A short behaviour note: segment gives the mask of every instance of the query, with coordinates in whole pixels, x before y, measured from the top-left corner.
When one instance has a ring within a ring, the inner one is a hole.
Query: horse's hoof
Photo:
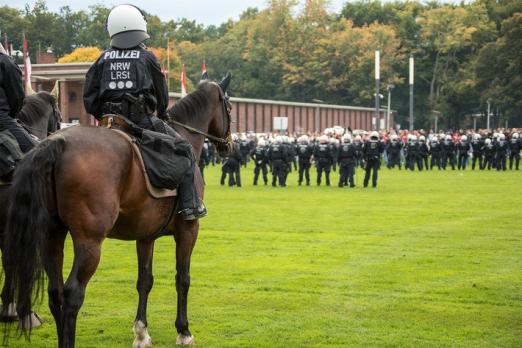
[[[40,327],[43,323],[43,320],[39,317],[37,313],[33,312],[31,312],[31,314],[25,317],[19,321],[19,328],[20,328],[25,331]]]
[[[195,337],[191,336],[178,335],[176,341],[176,345],[194,345],[194,338]]]
[[[13,322],[18,320],[18,316],[16,311],[16,307],[14,303],[12,303],[8,305],[7,310],[4,311],[3,305],[0,305],[0,322]]]
[[[152,340],[144,323],[140,321],[137,321],[134,326],[133,331],[135,335],[135,339],[133,343],[133,348],[152,348]]]

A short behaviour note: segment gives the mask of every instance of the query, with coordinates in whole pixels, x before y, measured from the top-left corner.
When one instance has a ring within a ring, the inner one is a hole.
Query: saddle
[[[101,126],[111,129],[128,141],[139,159],[145,179],[148,192],[155,198],[171,197],[177,195],[176,188],[186,171],[190,168],[191,164],[190,159],[187,157],[181,141],[165,134],[156,132],[141,128],[121,115],[110,114],[104,116],[101,121]]]

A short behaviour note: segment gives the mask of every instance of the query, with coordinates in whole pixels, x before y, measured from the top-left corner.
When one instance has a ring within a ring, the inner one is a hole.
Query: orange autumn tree
[[[58,59],[59,64],[69,63],[86,62],[94,62],[99,56],[101,52],[99,48],[95,47],[81,47],[74,50],[74,51]]]

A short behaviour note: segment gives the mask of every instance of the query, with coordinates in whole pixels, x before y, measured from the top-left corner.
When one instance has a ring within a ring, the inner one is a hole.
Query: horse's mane
[[[45,91],[41,91],[37,93],[26,97],[24,100],[22,108],[18,114],[17,118],[29,124],[32,124],[42,117],[42,110],[44,110],[56,102],[55,98],[49,93]]]
[[[205,114],[210,104],[209,98],[210,90],[208,87],[209,83],[207,82],[202,82],[197,87],[197,89],[186,96],[177,101],[173,107],[169,111],[169,115],[177,121],[182,122],[199,118]]]

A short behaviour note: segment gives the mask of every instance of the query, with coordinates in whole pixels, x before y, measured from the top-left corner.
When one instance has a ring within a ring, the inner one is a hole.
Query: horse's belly
[[[126,211],[122,209],[115,224],[107,236],[109,238],[125,240],[137,240],[160,236],[163,228],[164,228],[171,213],[173,202],[167,199],[157,200],[154,199],[151,203],[156,207],[143,207],[143,209],[130,211]]]

